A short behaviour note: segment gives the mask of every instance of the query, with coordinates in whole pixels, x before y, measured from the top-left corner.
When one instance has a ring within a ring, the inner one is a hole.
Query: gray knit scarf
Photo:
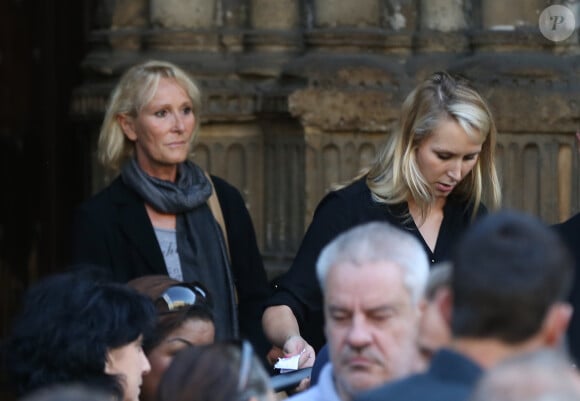
[[[178,165],[177,183],[156,178],[145,173],[139,166],[135,158],[131,158],[123,167],[121,173],[123,181],[140,195],[145,201],[159,212],[174,214],[185,213],[206,202],[211,194],[212,188],[202,169],[190,161],[187,161]]]
[[[122,167],[121,175],[123,182],[141,196],[145,202],[160,212],[176,214],[176,229],[177,245],[184,281],[199,281],[207,287],[214,301],[214,316],[216,328],[216,340],[222,340],[238,336],[238,323],[234,284],[224,239],[220,228],[207,204],[208,199],[212,192],[212,186],[201,168],[189,161],[179,164],[176,183],[149,176],[140,168],[136,159],[133,158]]]

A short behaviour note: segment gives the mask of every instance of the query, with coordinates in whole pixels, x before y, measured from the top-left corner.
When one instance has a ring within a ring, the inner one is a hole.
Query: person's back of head
[[[164,401],[273,401],[274,394],[267,374],[248,341],[244,341],[240,344],[228,343],[217,343],[189,348],[180,352],[166,371],[160,383],[157,400]]]
[[[486,339],[494,339],[506,344],[523,343],[539,333],[552,306],[562,306],[568,292],[572,273],[572,259],[555,233],[533,216],[513,211],[505,211],[488,215],[473,226],[459,243],[453,258],[453,271],[451,285],[453,295],[452,330],[454,337]]]
[[[580,377],[570,364],[568,360],[558,351],[544,349],[538,351],[522,354],[506,360],[489,370],[478,384],[472,396],[469,401],[575,401],[580,400]]]
[[[95,282],[90,275],[77,271],[50,276],[33,285],[25,295],[21,312],[16,318],[4,349],[4,361],[10,384],[14,386],[18,395],[23,395],[35,390],[52,385],[77,383],[104,391],[118,399],[124,398],[124,378],[105,372],[109,351],[122,347],[137,340],[140,336],[151,329],[154,323],[155,311],[150,300],[121,284]]]

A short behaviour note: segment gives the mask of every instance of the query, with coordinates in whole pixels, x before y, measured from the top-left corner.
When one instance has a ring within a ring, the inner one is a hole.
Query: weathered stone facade
[[[138,61],[153,58],[168,59],[188,69],[199,82],[204,92],[203,128],[195,152],[198,163],[237,186],[245,198],[255,224],[261,248],[272,274],[287,267],[297,248],[319,200],[335,184],[348,181],[373,159],[376,149],[395,124],[402,100],[421,79],[437,69],[447,69],[468,76],[490,101],[500,134],[498,152],[505,206],[530,211],[552,224],[580,210],[579,160],[573,133],[580,127],[580,51],[578,30],[566,41],[553,42],[543,37],[538,28],[538,14],[553,2],[538,0],[157,0],[102,0],[93,2],[91,49],[85,60],[86,82],[77,90],[72,109],[90,143],[94,143],[108,93],[122,71]],[[107,180],[94,162],[91,189],[96,190]],[[580,22],[579,8],[574,0],[567,3]]]

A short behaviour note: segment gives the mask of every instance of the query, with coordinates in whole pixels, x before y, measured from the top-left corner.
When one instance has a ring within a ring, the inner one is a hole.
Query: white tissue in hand
[[[278,358],[278,362],[273,366],[277,369],[280,369],[282,374],[283,373],[288,372],[288,371],[297,370],[300,357],[300,354],[285,358]]]

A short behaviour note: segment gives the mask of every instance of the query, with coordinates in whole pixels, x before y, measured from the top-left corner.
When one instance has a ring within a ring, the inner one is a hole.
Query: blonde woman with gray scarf
[[[75,215],[72,251],[73,261],[96,264],[108,270],[114,280],[124,282],[144,275],[165,274],[179,281],[198,281],[204,284],[214,296],[214,314],[216,321],[216,340],[243,336],[249,338],[261,355],[265,355],[269,346],[261,330],[260,320],[263,300],[268,297],[270,291],[251,220],[239,191],[222,179],[208,175],[188,157],[200,126],[201,96],[198,87],[185,71],[173,64],[161,61],[149,61],[130,68],[122,77],[112,93],[100,133],[98,147],[100,160],[106,167],[119,175],[109,186],[80,206]]]

